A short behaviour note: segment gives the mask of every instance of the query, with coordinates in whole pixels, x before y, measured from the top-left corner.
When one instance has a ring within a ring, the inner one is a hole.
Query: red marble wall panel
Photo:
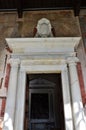
[[[83,104],[84,106],[86,103],[86,95],[84,82],[83,77],[81,65],[81,63],[77,63],[77,70],[79,81],[81,93]]]
[[[6,102],[6,98],[2,98],[2,102],[1,107],[0,117],[4,117],[5,108]]]
[[[11,67],[10,64],[7,64],[6,71],[5,82],[4,87],[8,88],[9,79],[10,75],[10,71]]]

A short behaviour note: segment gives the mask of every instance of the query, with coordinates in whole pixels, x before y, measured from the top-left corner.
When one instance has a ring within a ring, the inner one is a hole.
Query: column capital
[[[11,67],[18,67],[20,64],[20,59],[16,59],[10,58],[12,59],[9,59],[8,63],[10,63]]]
[[[67,63],[70,65],[73,64],[77,65],[75,64],[80,61],[79,60],[77,57],[68,57],[67,59]]]

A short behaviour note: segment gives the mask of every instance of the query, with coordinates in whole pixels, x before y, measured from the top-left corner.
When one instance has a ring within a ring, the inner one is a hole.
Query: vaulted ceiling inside
[[[64,9],[73,9],[74,11],[75,16],[79,15],[80,9],[85,8],[86,8],[86,0],[0,0],[0,11],[17,11],[18,13],[18,17],[22,17],[23,11],[32,10],[52,10],[57,9],[55,10]]]

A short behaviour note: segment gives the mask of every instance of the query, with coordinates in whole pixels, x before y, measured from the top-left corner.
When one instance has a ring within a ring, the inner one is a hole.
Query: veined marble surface
[[[16,53],[23,54],[21,53],[26,54],[30,55],[28,54],[34,54],[34,55],[38,53],[39,54],[52,54],[52,53],[56,54],[61,53],[59,54],[64,53],[70,53],[74,52],[75,47],[78,46],[79,43],[81,38],[79,37],[63,37],[57,38],[57,37],[55,38],[7,38],[6,40],[9,47],[10,47],[14,54]]]

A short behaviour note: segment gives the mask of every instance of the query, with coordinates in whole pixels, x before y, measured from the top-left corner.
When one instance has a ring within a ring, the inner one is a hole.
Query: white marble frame
[[[81,130],[83,127],[83,130],[85,130],[86,128],[86,126],[84,118],[83,108],[81,98],[80,88],[78,78],[76,66],[76,62],[78,62],[78,59],[75,57],[70,57],[66,59],[40,59],[32,60],[34,59],[28,60],[21,60],[21,61],[18,59],[10,59],[11,67],[10,77],[9,84],[8,94],[7,98],[5,114],[4,119],[4,125],[3,130],[24,130],[24,116],[25,100],[25,96],[26,78],[26,74],[48,73],[61,73],[62,84],[63,102],[64,110],[65,126],[65,130]],[[78,94],[75,93],[77,92]],[[69,69],[69,73],[68,71]],[[12,92],[13,90],[13,94]]]
[[[45,73],[61,73],[62,85],[63,101],[64,110],[65,126],[65,130],[73,130],[73,123],[72,114],[71,105],[70,96],[69,85],[68,78],[67,65],[66,63],[58,65],[57,64],[55,65],[56,64],[52,65],[29,65],[29,60],[27,65],[26,66],[24,61],[23,63],[22,61],[19,73],[19,79],[17,93],[16,112],[15,117],[14,130],[24,130],[24,110],[25,106],[24,108],[25,104],[25,80],[27,79],[25,79],[27,72],[28,74]],[[21,87],[22,85],[22,89]],[[22,123],[19,123],[20,122]]]
[[[7,112],[9,116],[9,120],[5,120],[5,116],[4,116],[4,125],[3,130],[23,130],[24,128],[24,116],[25,96],[25,92],[26,74],[43,73],[61,73],[62,85],[63,98],[64,108],[65,126],[65,130],[83,130],[81,129],[86,130],[86,123],[84,119],[83,106],[81,97],[80,88],[77,72],[76,64],[78,61],[75,55],[74,49],[76,48],[79,43],[80,39],[80,37],[70,37],[64,38],[60,38],[14,38],[6,39],[7,42],[9,47],[13,50],[13,54],[11,55],[13,59],[13,61],[11,67],[11,71],[9,84],[8,95],[6,105],[5,115],[6,115]],[[19,58],[21,59],[21,63],[17,60],[14,58]],[[15,91],[12,96],[12,90],[15,89]],[[13,79],[14,75],[16,75],[15,78],[14,77]],[[20,63],[20,69],[19,66],[18,66]],[[13,100],[10,99],[14,98],[13,99]],[[12,104],[10,102],[11,100]],[[24,59],[29,59],[27,60]]]

